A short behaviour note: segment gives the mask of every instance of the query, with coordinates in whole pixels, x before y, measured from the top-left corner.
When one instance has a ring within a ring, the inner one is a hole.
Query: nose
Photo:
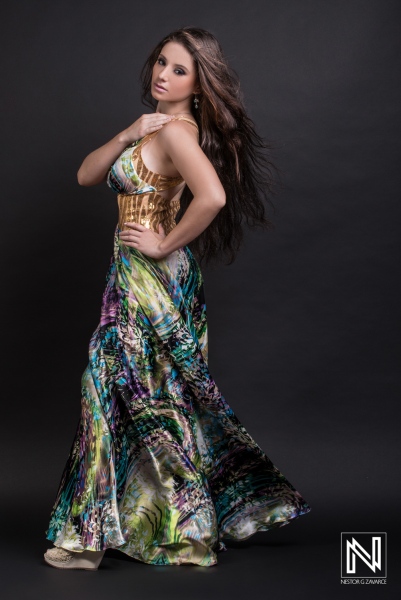
[[[160,71],[159,70],[158,76],[159,78],[164,80],[166,79],[167,69],[168,68],[167,65]]]

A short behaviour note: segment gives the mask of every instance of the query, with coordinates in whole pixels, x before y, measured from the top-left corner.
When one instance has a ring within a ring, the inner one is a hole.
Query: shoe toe
[[[97,570],[98,567],[103,557],[104,551],[92,551],[74,552],[58,547],[53,547],[55,548],[48,549],[44,555],[45,562],[54,567],[65,569],[74,569]]]

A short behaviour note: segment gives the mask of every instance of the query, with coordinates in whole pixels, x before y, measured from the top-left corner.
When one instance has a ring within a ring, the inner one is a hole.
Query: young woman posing
[[[241,243],[244,223],[268,227],[262,196],[268,198],[272,185],[271,171],[273,167],[263,150],[268,148],[255,131],[242,103],[238,79],[226,63],[219,43],[209,31],[186,27],[169,34],[154,48],[142,71],[143,101],[154,109],[86,157],[77,173],[80,185],[89,186],[106,182],[118,194],[119,218],[114,237],[114,250],[106,280],[99,324],[90,341],[88,366],[82,377],[82,410],[72,447],[63,473],[46,536],[56,546],[45,553],[46,563],[59,568],[97,569],[107,547],[116,549],[149,564],[213,566],[218,562],[216,553],[226,549],[222,538],[244,540],[256,532],[281,527],[310,511],[309,505],[270,460],[245,429],[220,392],[208,369],[207,318],[200,261],[226,256],[232,262]]]

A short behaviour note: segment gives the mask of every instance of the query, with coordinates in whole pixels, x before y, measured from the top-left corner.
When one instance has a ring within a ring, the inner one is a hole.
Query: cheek
[[[177,77],[174,83],[174,86],[176,90],[185,93],[192,89],[192,84],[190,80],[186,77]]]
[[[152,77],[153,79],[158,77],[161,70],[164,68],[163,65],[159,65],[158,63],[155,63],[153,67],[152,73]]]

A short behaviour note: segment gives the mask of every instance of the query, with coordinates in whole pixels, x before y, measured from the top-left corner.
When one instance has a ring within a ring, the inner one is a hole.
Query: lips
[[[155,88],[161,91],[166,91],[166,89],[160,85],[155,82],[154,84]]]

